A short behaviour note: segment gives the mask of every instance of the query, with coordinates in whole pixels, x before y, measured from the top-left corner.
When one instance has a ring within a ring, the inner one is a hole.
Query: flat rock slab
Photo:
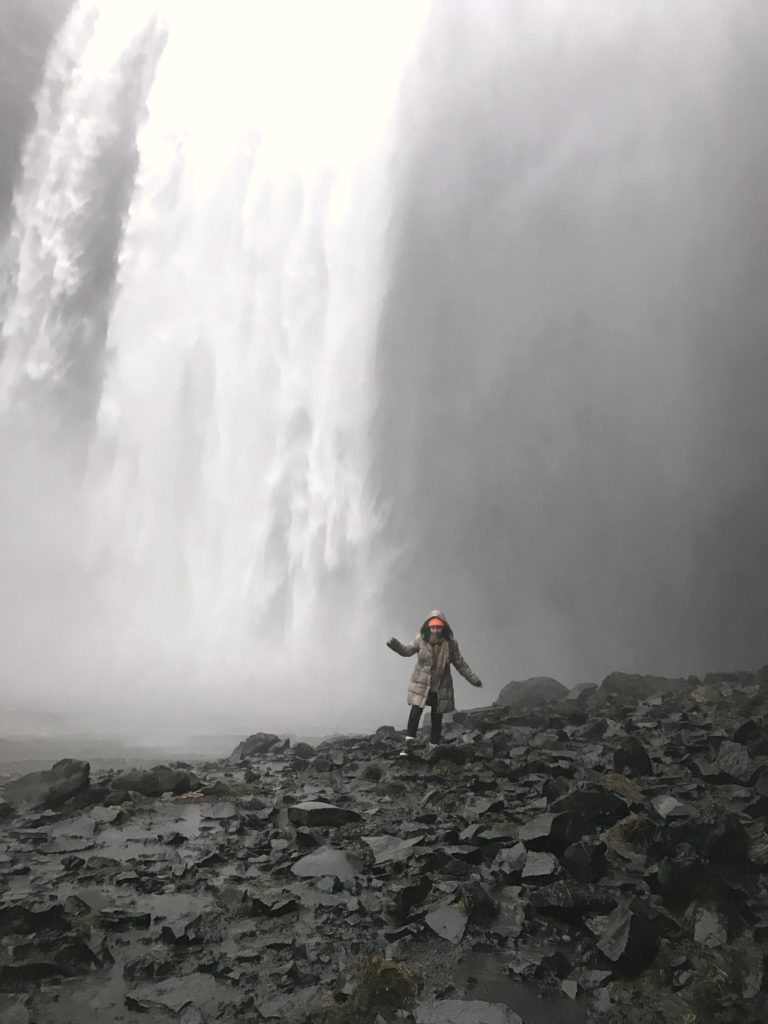
[[[471,1000],[467,1001],[457,1000],[440,1000],[424,1006],[418,1007],[415,1011],[416,1024],[525,1024],[519,1015],[503,1004]]]
[[[695,814],[692,808],[671,795],[660,795],[652,799],[652,805],[657,814],[665,820],[679,820],[689,818]]]
[[[405,839],[390,835],[362,837],[362,841],[368,845],[374,854],[375,865],[400,863],[405,861],[413,855],[414,849],[422,840],[421,836]]]
[[[288,810],[288,820],[294,825],[307,827],[340,826],[348,823],[362,820],[361,815],[350,809],[340,807],[320,801],[307,801],[291,806]]]
[[[542,852],[529,851],[526,860],[522,873],[523,880],[547,879],[552,878],[559,872],[559,865],[556,857],[550,853]]]
[[[425,922],[431,930],[441,937],[452,943],[459,943],[463,937],[467,924],[467,915],[457,906],[445,903],[441,905],[426,915]]]
[[[298,877],[310,877],[333,876],[343,881],[352,878],[359,873],[360,868],[357,862],[342,851],[326,847],[301,858],[292,865],[291,872]]]

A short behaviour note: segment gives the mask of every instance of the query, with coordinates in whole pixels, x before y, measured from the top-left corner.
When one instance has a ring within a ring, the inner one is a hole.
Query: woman
[[[443,715],[455,709],[453,682],[450,667],[452,663],[461,675],[473,686],[481,687],[482,683],[463,658],[450,626],[442,612],[435,610],[427,617],[415,639],[406,645],[394,637],[387,642],[388,647],[405,658],[417,654],[417,663],[412,675],[408,692],[408,703],[411,707],[406,734],[405,747],[399,756],[408,757],[415,741],[420,720],[425,705],[431,708],[431,735],[430,750],[440,743]]]

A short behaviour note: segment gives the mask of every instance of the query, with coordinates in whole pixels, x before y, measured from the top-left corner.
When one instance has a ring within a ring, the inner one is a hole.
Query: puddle
[[[585,998],[573,1000],[560,995],[542,996],[536,988],[510,978],[504,971],[508,959],[491,953],[466,955],[458,962],[454,976],[457,989],[466,990],[468,998],[493,1003],[501,1003],[515,1011],[528,1024],[586,1024],[587,1002]],[[470,978],[476,979],[475,984],[467,984]]]

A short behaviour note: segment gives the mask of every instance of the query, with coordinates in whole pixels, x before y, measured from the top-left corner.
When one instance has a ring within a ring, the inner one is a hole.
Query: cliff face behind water
[[[551,679],[539,700],[525,687],[525,702],[455,713],[440,747],[400,758],[403,736],[387,725],[370,736],[332,739],[313,746],[255,732],[224,761],[95,771],[73,758],[5,784],[0,805],[0,1018],[15,1024],[81,1022],[335,1021],[490,1022],[759,1022],[768,1016],[765,965],[768,935],[768,670],[682,681],[613,674],[600,686],[551,701]]]

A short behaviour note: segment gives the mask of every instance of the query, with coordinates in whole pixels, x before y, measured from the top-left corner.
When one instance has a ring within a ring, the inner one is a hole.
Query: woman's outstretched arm
[[[412,642],[404,644],[396,638],[392,637],[387,642],[388,647],[403,657],[410,657],[417,653],[419,645],[419,636],[417,635]]]

